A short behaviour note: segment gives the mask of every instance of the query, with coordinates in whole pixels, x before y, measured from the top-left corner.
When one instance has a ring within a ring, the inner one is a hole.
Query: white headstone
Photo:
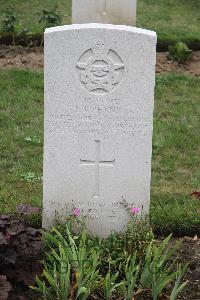
[[[76,24],[87,23],[94,23],[92,22],[104,23],[119,24],[126,25],[135,26],[136,22],[136,16],[137,0],[72,0],[72,23]]]
[[[92,233],[106,236],[113,230],[119,231],[123,230],[128,218],[126,210],[120,203],[124,200],[131,205],[143,208],[144,212],[148,212],[150,199],[151,162],[155,72],[156,46],[156,36],[154,32],[127,26],[121,26],[97,24],[63,26],[47,29],[45,33],[45,129],[44,152],[44,173],[43,226],[48,227],[53,224],[56,215],[66,217],[69,204],[73,202],[75,207],[80,208],[87,217],[87,224]]]

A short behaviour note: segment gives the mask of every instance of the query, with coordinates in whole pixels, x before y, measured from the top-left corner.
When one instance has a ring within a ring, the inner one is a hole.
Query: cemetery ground
[[[180,40],[187,43],[192,48],[200,49],[199,26],[199,18],[200,2],[195,0],[158,0],[138,0],[137,17],[137,26],[140,27],[156,31],[158,36],[158,43],[161,48],[166,48],[167,45],[171,45]],[[25,0],[9,0],[9,4],[4,0],[0,2],[0,24],[4,14],[8,9],[13,8],[19,21],[16,27],[17,35],[20,35],[20,32],[28,30],[28,34],[41,38],[43,34],[44,24],[39,22],[42,15],[42,11],[44,8],[49,12],[53,11],[56,5],[57,7],[56,12],[61,18],[61,24],[71,24],[71,0],[42,0],[44,1],[37,0],[29,2]],[[1,27],[0,32],[2,32]]]
[[[200,201],[190,194],[199,189],[200,174],[198,166],[200,162],[199,151],[200,146],[199,133],[199,113],[200,107],[199,103],[200,81],[199,77],[189,76],[182,74],[169,73],[156,76],[156,92],[154,122],[153,156],[152,175],[151,210],[151,221],[155,231],[161,234],[167,234],[172,232],[177,235],[195,235],[199,229],[200,224],[199,217]],[[0,70],[1,124],[1,192],[0,213],[14,213],[17,205],[25,203],[40,207],[42,203],[42,166],[43,120],[43,73],[24,70]]]
[[[0,45],[0,68],[7,69],[13,68],[20,69],[43,70],[44,64],[43,60],[44,56],[43,51],[43,47],[30,47],[30,48],[18,46],[14,46]],[[200,51],[194,51],[191,58],[183,64],[179,64],[178,62],[173,60],[169,57],[167,52],[157,52],[156,73],[161,74],[169,72],[178,72],[183,73],[189,75],[200,76]]]
[[[181,240],[183,245],[170,257],[170,263],[174,262],[173,271],[177,268],[175,258],[183,265],[189,263],[186,273],[182,277],[181,282],[188,280],[187,286],[177,299],[188,300],[200,300],[200,195],[199,187],[200,177],[200,154],[199,124],[200,106],[199,100],[200,88],[200,52],[196,51],[186,64],[181,65],[168,59],[166,53],[157,53],[153,148],[150,221],[155,236],[147,223],[140,221],[126,231],[126,235],[112,236],[101,244],[97,239],[87,238],[86,244],[81,250],[81,233],[73,238],[82,256],[85,249],[90,258],[95,261],[93,254],[90,250],[100,251],[99,265],[101,277],[100,287],[88,299],[104,299],[102,287],[106,283],[109,287],[109,259],[112,258],[111,269],[113,275],[120,269],[118,279],[110,278],[110,290],[114,286],[113,299],[123,300],[114,285],[124,276],[123,262],[128,261],[127,257],[137,250],[137,261],[143,261],[151,240],[155,238],[154,244],[159,247],[165,237],[172,233],[173,237],[167,244],[171,247]],[[41,217],[42,195],[43,126],[43,50],[39,48],[24,48],[9,46],[0,46],[0,55],[0,182],[0,300],[23,300],[39,299],[39,294],[27,287],[35,284],[35,275],[41,276],[42,270],[41,260],[46,259],[45,251],[52,255],[52,251],[42,243]],[[164,48],[178,40],[184,41],[193,48],[199,48],[200,42],[198,30],[199,22],[198,12],[200,3],[195,0],[150,0],[138,1],[137,26],[157,30],[159,45]],[[51,10],[57,3],[57,11],[62,18],[62,23],[70,23],[70,13],[71,1],[57,0],[33,1],[27,5],[27,1],[10,0],[21,20],[16,32],[26,27],[33,35],[42,37],[44,24],[38,22],[43,8]],[[74,299],[77,288],[75,282],[81,277],[79,272],[89,271],[87,263],[84,268],[71,274],[70,299]],[[135,288],[134,300],[152,300],[151,288]],[[171,282],[156,299],[167,300],[173,287]],[[58,225],[59,230],[68,242],[70,236]],[[5,0],[0,5],[0,22],[5,6]],[[50,244],[58,251],[55,241],[56,232]],[[154,280],[165,273],[157,271],[157,264]],[[66,299],[66,295],[57,299]],[[66,210],[66,218],[70,212]],[[30,19],[30,5],[32,14]],[[112,298],[108,294],[106,299]],[[80,273],[85,277],[86,273]],[[80,219],[73,216],[75,220]],[[150,253],[154,251],[152,247]]]
[[[28,289],[28,285],[33,284],[35,275],[41,273],[41,264],[36,262],[41,259],[43,248],[41,241],[41,223],[41,215],[35,207],[41,208],[42,202],[42,162],[43,140],[43,71],[20,70],[14,69],[0,69],[1,135],[1,178],[0,213],[4,215],[1,219],[1,226],[4,230],[5,236],[12,237],[5,248],[1,249],[1,257],[12,261],[12,271],[9,264],[2,265],[3,270],[13,285],[13,290],[9,299],[16,299],[17,295],[23,296],[23,299],[38,299],[38,295]],[[199,104],[200,78],[180,73],[157,74],[156,82],[153,149],[152,182],[150,220],[157,238],[172,232],[174,236],[169,245],[174,245],[177,240],[182,240],[183,244],[178,252],[179,259],[182,263],[191,262],[184,279],[191,281],[179,299],[198,299],[200,294],[199,273],[199,241],[196,235],[199,235],[200,222],[199,218],[200,208],[200,201],[198,194],[190,195],[194,192],[198,191],[200,178],[199,167],[200,160],[199,153],[200,148],[199,131]],[[7,217],[9,213],[14,213],[16,217]],[[137,299],[148,299],[147,295]],[[168,299],[165,293],[161,299]],[[19,206],[25,203],[31,206]]]

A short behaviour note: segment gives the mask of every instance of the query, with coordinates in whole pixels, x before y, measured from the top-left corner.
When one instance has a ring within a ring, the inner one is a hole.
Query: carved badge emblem
[[[98,42],[95,47],[87,50],[82,54],[78,62],[76,68],[77,66],[78,77],[83,87],[90,92],[96,94],[105,94],[114,90],[118,85],[123,75],[124,71],[124,65],[120,57],[114,50],[110,49],[103,43]]]

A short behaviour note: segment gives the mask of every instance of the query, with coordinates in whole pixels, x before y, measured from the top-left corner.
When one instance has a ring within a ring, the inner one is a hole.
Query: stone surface
[[[132,27],[97,24],[87,24],[56,27],[45,31],[45,129],[44,152],[44,173],[43,226],[48,227],[53,224],[56,215],[62,216],[65,220],[67,211],[70,211],[72,206],[82,209],[82,213],[87,216],[87,224],[92,233],[105,236],[113,230],[122,231],[128,219],[127,213],[121,202],[125,201],[131,206],[143,208],[144,212],[148,212],[150,199],[151,160],[155,72],[156,50],[156,33]]]
[[[137,0],[72,0],[72,23],[76,24],[87,23],[104,23],[119,24],[126,25],[135,26],[136,22],[136,16]]]

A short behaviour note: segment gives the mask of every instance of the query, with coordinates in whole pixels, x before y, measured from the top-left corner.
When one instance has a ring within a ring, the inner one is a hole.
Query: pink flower
[[[132,207],[130,210],[131,213],[134,214],[138,214],[140,212],[140,208],[138,207]]]
[[[81,209],[79,208],[74,208],[72,212],[75,217],[79,217],[81,213]]]

